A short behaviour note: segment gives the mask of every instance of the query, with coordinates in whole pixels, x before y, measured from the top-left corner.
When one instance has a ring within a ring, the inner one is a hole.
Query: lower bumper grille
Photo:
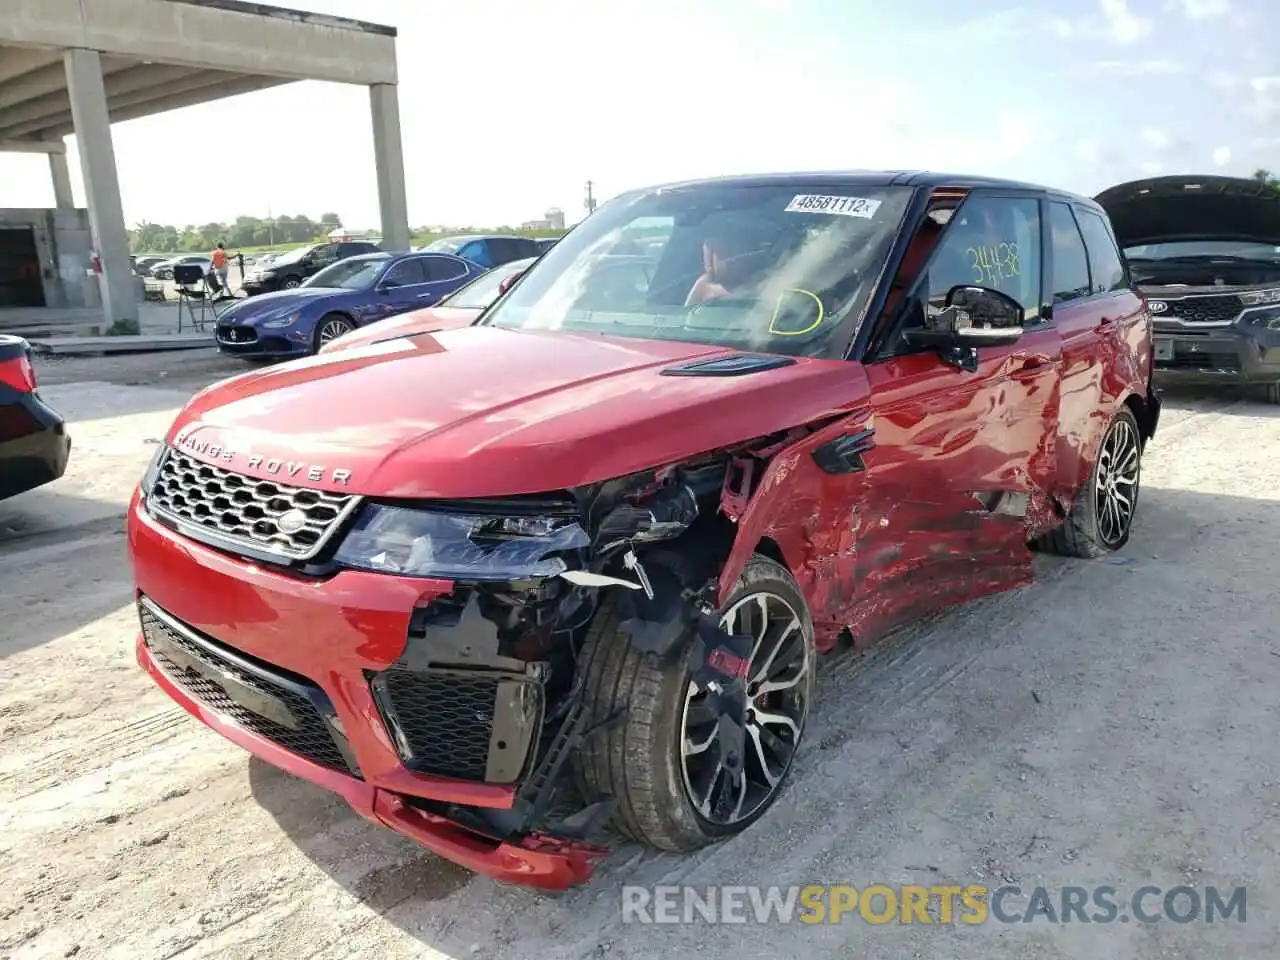
[[[512,784],[524,773],[542,721],[543,685],[525,676],[486,671],[431,669],[418,671],[395,667],[373,675],[372,688],[378,707],[406,766],[416,771],[470,781]]]
[[[139,601],[139,613],[144,640],[155,661],[175,683],[204,705],[249,730],[318,765],[359,777],[359,771],[348,750],[344,753],[345,739],[336,725],[336,715],[327,696],[317,685],[240,654],[183,626],[146,599]]]

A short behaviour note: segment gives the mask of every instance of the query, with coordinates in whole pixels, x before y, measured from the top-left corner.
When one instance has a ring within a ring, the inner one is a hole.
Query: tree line
[[[1253,173],[1253,178],[1270,186],[1280,188],[1280,178],[1273,174],[1270,170],[1264,169],[1258,169]]]
[[[201,225],[176,226],[143,222],[130,231],[130,245],[132,253],[207,253],[221,241],[229,250],[252,249],[285,245],[295,246],[323,240],[330,231],[343,224],[338,213],[326,212],[316,221],[305,215],[274,217],[268,220],[244,215],[229,223],[208,223]],[[533,231],[509,227],[487,228],[461,227],[443,232],[424,227],[412,230],[415,245],[423,245],[435,237],[453,233],[494,232],[530,236],[547,236],[557,232]]]

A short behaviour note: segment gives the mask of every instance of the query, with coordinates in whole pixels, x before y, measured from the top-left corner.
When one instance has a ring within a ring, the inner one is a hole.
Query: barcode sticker
[[[882,201],[868,198],[822,195],[796,195],[785,208],[785,212],[822,213],[834,215],[850,216],[868,219],[873,218]]]

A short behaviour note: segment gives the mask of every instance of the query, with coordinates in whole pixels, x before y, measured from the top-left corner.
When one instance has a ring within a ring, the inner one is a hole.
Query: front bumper
[[[0,384],[0,499],[5,499],[57,480],[65,472],[69,458],[71,442],[63,419],[34,393],[22,393]]]
[[[292,576],[218,552],[173,534],[153,520],[135,496],[129,515],[129,544],[146,627],[148,603],[163,611],[185,654],[144,631],[137,644],[138,661],[168,695],[208,726],[266,761],[339,794],[362,815],[406,835],[437,854],[496,879],[558,891],[586,880],[607,851],[595,845],[538,834],[501,838],[466,827],[440,812],[447,804],[506,811],[516,804],[517,787],[424,774],[406,767],[373,693],[370,677],[387,671],[403,654],[414,607],[451,592],[452,583],[343,571],[323,581]],[[286,733],[290,713],[298,722]]]
[[[1203,384],[1262,384],[1280,381],[1280,329],[1240,321],[1232,325],[1196,328],[1188,325],[1167,325],[1155,322],[1153,333],[1155,379],[1159,383]]]
[[[246,359],[266,359],[303,357],[310,354],[310,337],[300,337],[288,328],[280,330],[263,330],[253,327],[220,322],[215,331],[216,346],[221,354]]]

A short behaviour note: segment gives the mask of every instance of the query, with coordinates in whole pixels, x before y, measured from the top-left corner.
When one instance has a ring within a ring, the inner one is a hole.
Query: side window
[[[327,265],[336,262],[339,257],[339,244],[324,244],[315,248],[313,255],[315,262],[320,265]]]
[[[1092,278],[1092,292],[1098,294],[1124,289],[1128,286],[1127,274],[1111,232],[1101,217],[1092,211],[1079,209],[1078,216],[1088,254]]]
[[[1025,309],[1028,323],[1039,317],[1041,252],[1039,203],[1037,199],[972,195],[953,215],[929,265],[925,281],[930,312],[944,308],[948,291],[958,285],[975,285],[993,288],[1011,296]]]
[[[491,258],[493,265],[500,265],[515,259],[519,259],[522,255],[518,241],[514,241],[508,238],[491,238],[488,243]]]
[[[393,265],[382,279],[384,283],[402,286],[420,284],[426,281],[421,259],[415,258],[400,261]]]
[[[465,265],[457,260],[449,257],[433,256],[420,259],[426,271],[428,282],[440,282],[458,279],[468,273]]]
[[[485,267],[493,266],[485,240],[473,240],[463,245],[458,251],[459,256]]]
[[[1087,250],[1069,204],[1052,201],[1049,205],[1053,256],[1053,303],[1061,303],[1090,295],[1092,291]]]

